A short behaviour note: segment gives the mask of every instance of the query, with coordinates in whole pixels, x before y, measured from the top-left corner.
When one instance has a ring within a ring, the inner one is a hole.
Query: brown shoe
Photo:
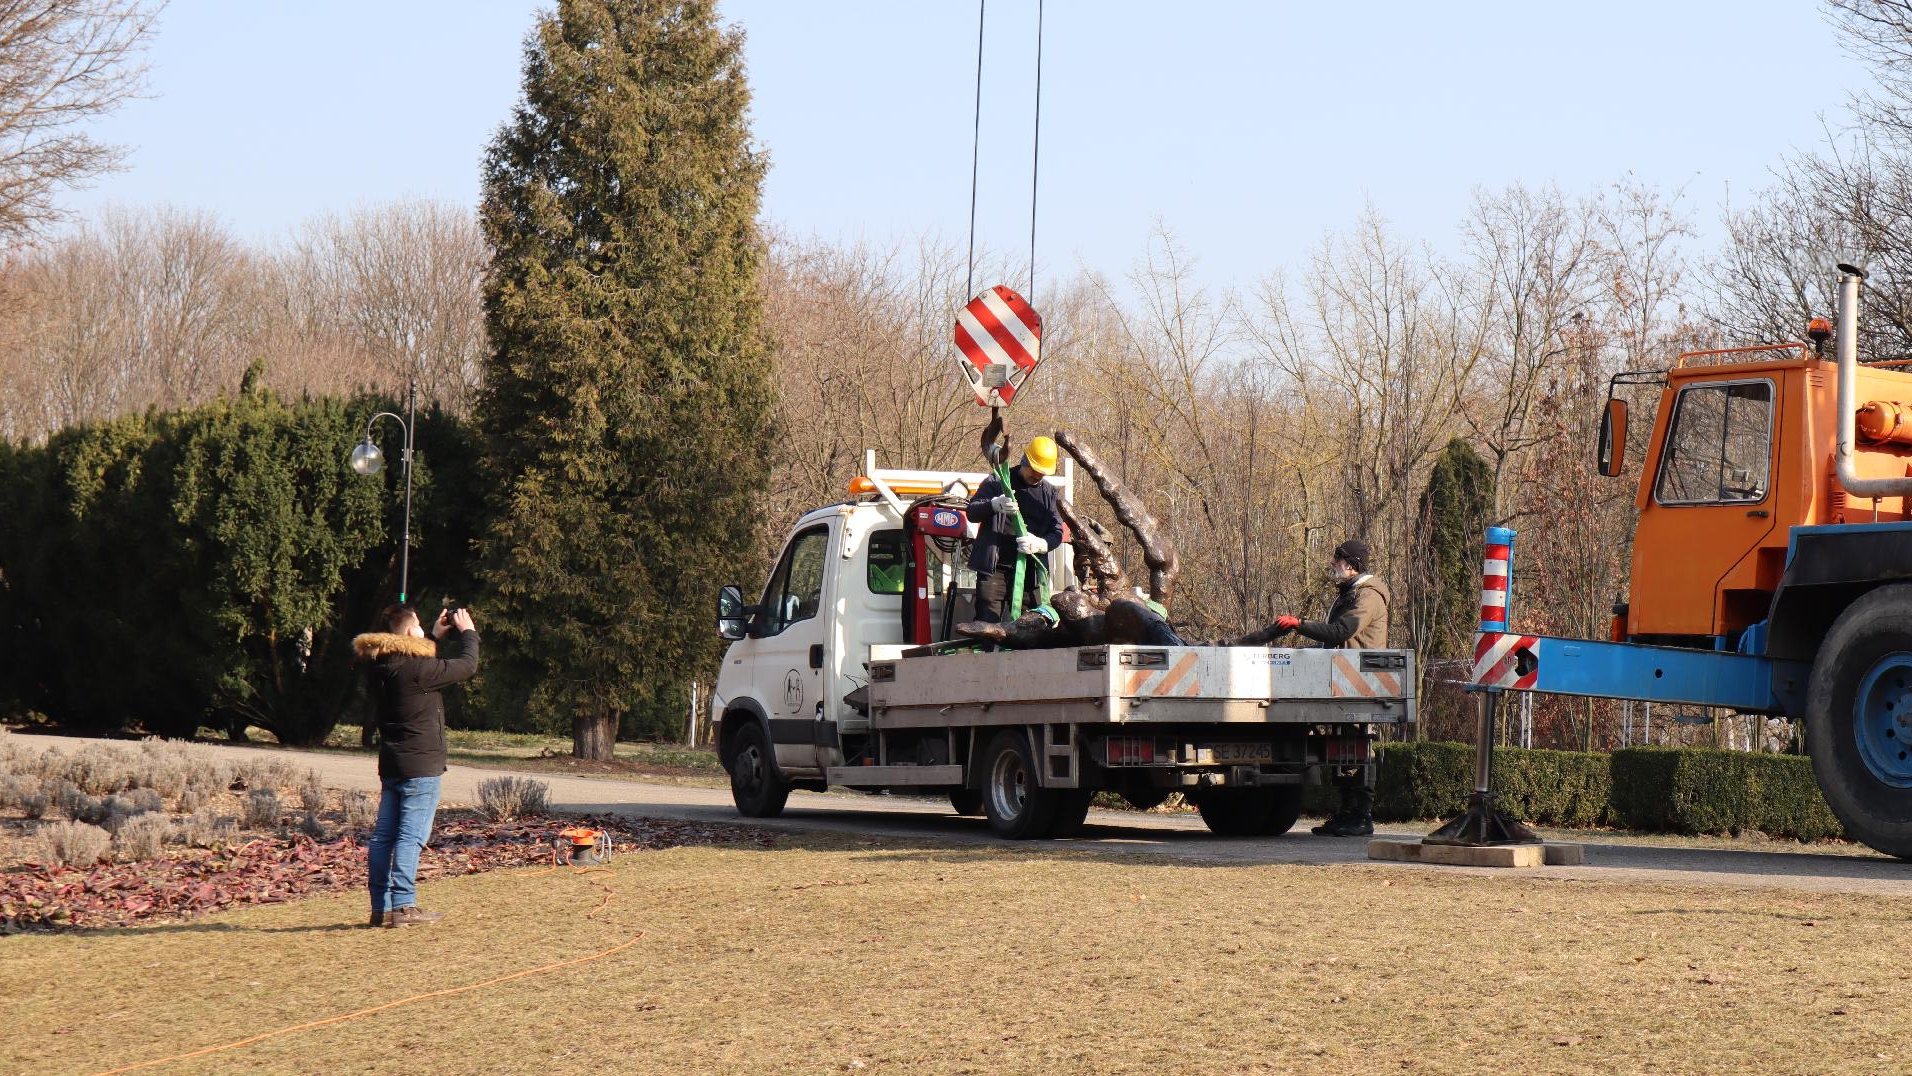
[[[391,928],[437,922],[444,918],[443,913],[425,911],[414,905],[387,912],[383,926]]]

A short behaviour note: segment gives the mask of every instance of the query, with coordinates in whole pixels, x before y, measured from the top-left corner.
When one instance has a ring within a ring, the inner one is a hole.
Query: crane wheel
[[[1912,585],[1892,585],[1869,592],[1849,606],[1835,622],[1822,643],[1810,677],[1805,740],[1820,789],[1849,836],[1887,854],[1912,860]]]

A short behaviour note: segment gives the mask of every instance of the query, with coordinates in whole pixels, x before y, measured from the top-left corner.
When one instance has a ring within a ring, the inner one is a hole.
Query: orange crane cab
[[[1612,640],[1577,640],[1520,634],[1512,616],[1514,531],[1490,527],[1483,573],[1483,611],[1471,680],[1488,693],[1513,690],[1715,707],[1801,720],[1820,790],[1851,836],[1889,854],[1912,859],[1912,370],[1905,359],[1860,363],[1856,332],[1862,271],[1842,264],[1836,358],[1822,354],[1834,326],[1814,318],[1811,344],[1790,343],[1684,354],[1668,370],[1617,374],[1610,386],[1598,455],[1599,473],[1613,478],[1624,470],[1627,405],[1618,388],[1649,384],[1664,386],[1640,479],[1628,601],[1617,607]]]
[[[1907,497],[1851,497],[1839,486],[1836,473],[1837,373],[1835,365],[1803,343],[1685,353],[1666,375],[1636,499],[1638,514],[1623,638],[1632,641],[1736,650],[1744,631],[1766,620],[1787,565],[1793,527],[1901,521],[1908,519]],[[1912,371],[1860,365],[1854,393],[1866,402],[1859,417],[1854,467],[1865,478],[1902,478],[1912,471],[1912,437],[1897,439],[1899,415],[1912,431]]]

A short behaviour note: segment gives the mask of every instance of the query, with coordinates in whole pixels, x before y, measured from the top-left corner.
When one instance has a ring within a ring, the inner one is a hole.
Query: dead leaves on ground
[[[317,893],[363,888],[366,881],[365,847],[350,835],[324,843],[300,836],[259,838],[221,850],[178,850],[161,859],[78,868],[30,864],[0,872],[0,933],[127,926],[165,919],[190,918],[233,906],[284,902]],[[610,816],[495,823],[462,818],[438,827],[420,862],[420,880],[551,863],[554,840],[561,828],[582,823],[611,832],[614,853],[694,845],[752,843],[768,846],[774,839],[764,832],[740,827]]]

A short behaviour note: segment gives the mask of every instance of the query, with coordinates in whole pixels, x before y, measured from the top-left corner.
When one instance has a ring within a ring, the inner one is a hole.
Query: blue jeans
[[[428,841],[440,796],[441,777],[384,778],[377,819],[368,847],[368,884],[373,914],[417,905],[416,874],[422,850]]]

